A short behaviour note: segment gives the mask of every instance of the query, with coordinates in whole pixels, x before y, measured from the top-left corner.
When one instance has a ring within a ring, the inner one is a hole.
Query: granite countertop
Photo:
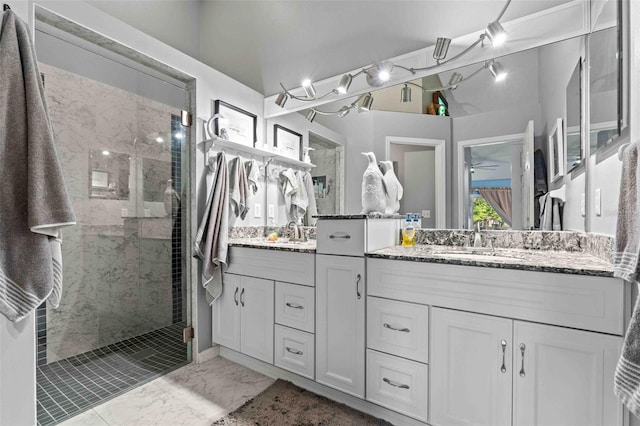
[[[512,249],[501,249],[497,248],[492,252],[468,253],[464,247],[460,247],[429,245],[417,245],[412,247],[394,246],[367,253],[366,257],[458,265],[487,267],[545,272],[562,273],[608,277],[613,277],[613,266],[608,262],[586,253],[573,251]]]
[[[284,238],[279,238],[278,241],[272,242],[268,241],[265,237],[260,238],[230,238],[228,242],[230,246],[254,248],[273,250],[308,253],[316,253],[316,240],[311,239],[304,242],[288,242],[288,239]]]
[[[395,214],[369,213],[361,213],[357,214],[321,214],[312,217],[319,219],[402,219],[406,216],[403,215]]]

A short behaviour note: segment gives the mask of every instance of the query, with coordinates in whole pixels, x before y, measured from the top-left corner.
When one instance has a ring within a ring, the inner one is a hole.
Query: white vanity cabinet
[[[222,296],[213,303],[213,342],[269,363],[273,363],[274,323],[274,282],[270,280],[226,273],[224,277],[224,290]]]
[[[621,281],[613,278],[426,263],[372,258],[367,260],[368,296],[379,305],[389,301],[389,306],[377,310],[392,312],[390,303],[409,302],[429,308],[428,423],[434,426],[466,425],[517,426],[592,425],[624,425],[623,407],[613,393],[613,378],[622,343],[630,288]],[[372,339],[379,331],[368,330],[370,347],[379,343]],[[368,327],[379,327],[379,321],[369,322]],[[367,365],[368,380],[375,378]],[[387,407],[400,411],[400,405]],[[377,350],[390,351],[382,345]]]
[[[316,381],[360,398],[364,398],[365,382],[365,259],[356,257],[316,255]]]

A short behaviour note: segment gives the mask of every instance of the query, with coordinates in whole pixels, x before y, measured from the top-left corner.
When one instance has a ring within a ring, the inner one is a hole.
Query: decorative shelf
[[[204,145],[204,152],[208,151],[213,146],[229,149],[240,153],[244,153],[250,156],[254,156],[267,158],[271,158],[278,162],[287,164],[301,168],[312,168],[316,166],[313,164],[297,160],[277,154],[273,152],[260,149],[234,142],[229,140],[214,136],[213,138],[205,140],[199,143]]]

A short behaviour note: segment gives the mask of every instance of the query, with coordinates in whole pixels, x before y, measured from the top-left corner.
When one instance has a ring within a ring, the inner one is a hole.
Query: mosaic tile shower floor
[[[55,425],[79,413],[115,397],[179,367],[187,363],[187,345],[182,342],[182,333],[185,323],[177,323],[170,326],[59,361],[37,367],[37,418],[39,426]]]

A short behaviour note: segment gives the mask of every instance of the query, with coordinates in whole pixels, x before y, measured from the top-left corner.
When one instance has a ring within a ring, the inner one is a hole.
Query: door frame
[[[402,145],[418,145],[435,148],[435,194],[436,204],[435,208],[436,216],[436,229],[446,229],[446,223],[446,152],[445,147],[446,141],[442,139],[437,139],[417,138],[393,136],[386,136],[385,141],[385,159],[390,162],[390,154],[391,144]]]
[[[457,145],[456,159],[457,183],[456,191],[457,195],[457,207],[458,227],[462,229],[465,222],[465,196],[464,177],[460,174],[464,169],[464,164],[465,156],[464,154],[465,148],[493,145],[508,143],[513,143],[519,140],[522,142],[524,148],[526,133],[517,133],[519,134],[514,134],[467,140],[459,141]]]

